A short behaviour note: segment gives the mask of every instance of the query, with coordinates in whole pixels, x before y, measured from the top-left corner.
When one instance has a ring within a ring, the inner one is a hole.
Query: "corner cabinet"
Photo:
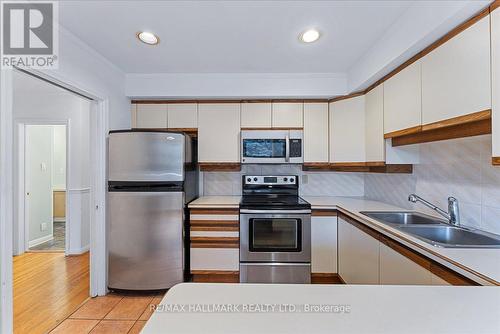
[[[304,163],[328,163],[329,159],[329,123],[328,125],[329,114],[328,103],[305,103],[304,104]]]
[[[383,85],[379,85],[367,93],[365,97],[365,144],[366,156],[365,160],[368,164],[381,163],[385,163],[385,152],[384,129],[384,89]]]
[[[340,165],[359,164],[364,166],[365,160],[365,96],[363,95],[332,102],[330,104],[330,156],[329,154],[330,163]]]
[[[391,134],[404,130],[413,129],[417,129],[421,126],[422,118],[422,100],[421,65],[421,61],[419,60],[404,69],[383,83],[384,122],[384,134],[391,136]]]
[[[198,158],[200,163],[240,163],[240,103],[233,103],[211,104],[207,103],[198,105],[198,148],[199,156]]]
[[[487,15],[422,58],[422,121],[423,125],[491,109],[490,48],[490,19]]]
[[[492,148],[493,164],[500,165],[500,8],[499,8],[491,12],[490,16],[491,20],[491,55],[492,77]]]

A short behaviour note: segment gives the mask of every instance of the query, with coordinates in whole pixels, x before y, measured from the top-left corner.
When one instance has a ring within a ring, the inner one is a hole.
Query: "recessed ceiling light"
[[[140,32],[136,34],[137,38],[142,42],[151,45],[155,45],[159,43],[159,37],[154,34],[153,33],[144,31],[145,32]]]
[[[302,42],[306,43],[310,43],[314,42],[319,39],[320,35],[319,31],[315,29],[309,29],[300,34],[299,38]]]

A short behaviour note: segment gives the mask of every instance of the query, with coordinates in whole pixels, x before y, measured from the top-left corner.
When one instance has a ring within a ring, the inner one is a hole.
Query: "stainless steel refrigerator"
[[[110,132],[109,138],[107,243],[108,251],[108,285],[109,289],[144,290],[166,289],[184,280],[187,274],[189,256],[186,249],[187,221],[186,205],[198,195],[198,175],[196,153],[196,141],[186,134],[171,132],[124,130]]]

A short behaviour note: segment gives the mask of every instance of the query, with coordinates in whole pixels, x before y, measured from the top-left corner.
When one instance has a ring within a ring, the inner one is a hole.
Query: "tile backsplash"
[[[408,202],[407,198],[410,193],[415,193],[434,204],[446,210],[448,197],[453,196],[459,200],[461,221],[463,225],[471,226],[494,233],[500,234],[500,167],[491,166],[491,135],[480,136],[422,144],[420,146],[420,163],[414,166],[414,173],[410,175],[404,174],[395,175],[387,174],[365,174],[365,197],[371,199],[385,202],[409,209],[416,209],[423,212],[432,213],[434,212],[419,203],[415,204]]]
[[[491,135],[480,136],[422,144],[420,146],[420,163],[414,166],[414,174],[391,174],[319,172],[303,172],[300,166],[288,165],[242,165],[242,172],[202,172],[203,195],[240,195],[242,175],[249,174],[260,175],[287,174],[300,176],[300,193],[304,196],[363,196],[367,198],[384,202],[408,209],[414,209],[428,213],[434,212],[421,204],[410,203],[407,199],[410,193],[415,193],[444,209],[447,209],[447,198],[454,195],[459,201],[462,224],[482,229],[500,235],[500,167],[491,166]]]
[[[364,196],[364,175],[360,173],[302,172],[301,166],[287,165],[243,165],[241,173],[229,172],[203,172],[203,195],[241,195],[241,189],[242,175],[281,175],[285,174],[294,175],[299,175],[300,185],[300,193],[304,196]]]

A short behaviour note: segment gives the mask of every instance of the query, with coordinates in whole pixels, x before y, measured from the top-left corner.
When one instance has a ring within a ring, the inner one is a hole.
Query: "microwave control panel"
[[[302,155],[302,139],[290,139],[290,158],[301,157]]]

